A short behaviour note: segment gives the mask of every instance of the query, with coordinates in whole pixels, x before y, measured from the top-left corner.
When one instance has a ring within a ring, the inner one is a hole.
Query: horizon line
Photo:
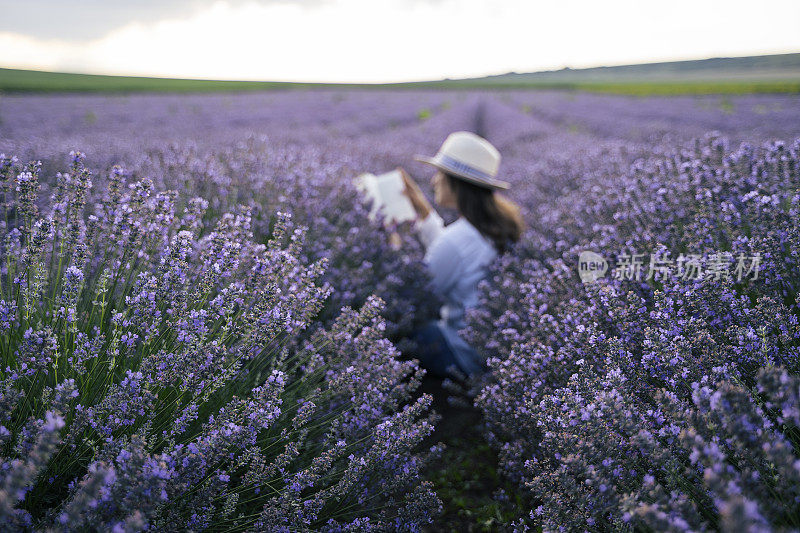
[[[400,81],[386,81],[382,82],[368,81],[315,81],[235,78],[181,77],[140,74],[120,74],[96,72],[45,70],[30,67],[22,68],[0,66],[1,70],[15,70],[32,72],[74,75],[153,79],[160,80],[184,80],[218,82],[275,83],[298,84],[370,85],[382,85],[470,80],[501,76],[511,74],[529,74],[552,73],[566,70],[575,71],[632,66],[665,64],[720,59],[736,59],[758,57],[767,57],[800,54],[800,49],[796,51],[742,55],[711,56],[688,58],[681,58],[666,60],[644,61],[635,63],[603,64],[575,67],[567,65],[532,71],[509,71],[455,78],[445,77],[434,79],[416,79]]]

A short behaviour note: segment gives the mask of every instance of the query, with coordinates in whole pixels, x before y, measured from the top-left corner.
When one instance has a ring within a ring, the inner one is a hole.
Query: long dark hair
[[[454,193],[458,210],[463,217],[468,221],[485,237],[492,241],[496,249],[501,253],[505,252],[510,244],[519,240],[524,229],[524,222],[520,214],[519,206],[512,201],[488,188],[476,185],[443,172],[451,189]]]

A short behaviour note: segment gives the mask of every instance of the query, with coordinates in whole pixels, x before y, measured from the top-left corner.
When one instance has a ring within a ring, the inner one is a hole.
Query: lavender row
[[[340,157],[337,145],[300,152],[290,138],[278,143],[250,135],[216,149],[182,141],[158,147],[158,138],[144,139],[151,146],[142,157],[135,142],[119,157],[136,163],[132,169],[116,167],[92,175],[80,153],[71,155],[70,170],[49,174],[38,163],[25,164],[7,156],[3,161],[3,322],[2,519],[6,528],[79,530],[86,527],[130,530],[231,528],[253,530],[340,529],[415,530],[430,520],[440,504],[429,484],[420,481],[420,470],[435,449],[418,452],[419,442],[430,433],[429,397],[412,398],[422,373],[413,362],[403,362],[385,335],[409,327],[380,318],[385,304],[370,295],[382,292],[392,304],[385,315],[412,320],[419,315],[414,297],[404,296],[411,308],[403,308],[401,290],[424,291],[425,276],[418,245],[406,238],[406,255],[387,247],[382,229],[370,221],[350,182],[352,154]],[[293,215],[275,215],[277,206],[293,211]],[[416,125],[427,117],[408,113]],[[61,142],[56,135],[38,148]],[[124,147],[124,135],[109,142]]]
[[[517,481],[530,506],[513,525],[521,531],[538,524],[546,530],[600,529],[693,531],[702,530],[794,530],[799,524],[797,485],[800,468],[797,440],[799,403],[798,248],[800,142],[771,141],[735,146],[715,135],[677,143],[683,132],[672,131],[674,144],[625,140],[626,117],[604,122],[608,133],[562,130],[547,135],[549,119],[534,111],[506,105],[495,113],[507,116],[486,132],[512,156],[509,166],[534,184],[518,179],[518,199],[531,210],[529,232],[515,255],[501,258],[484,290],[481,307],[471,314],[467,336],[491,355],[492,380],[483,384],[476,401],[488,420],[487,436],[499,452],[507,475]],[[718,251],[766,257],[756,280],[659,278],[635,282],[609,276],[585,285],[578,275],[578,255],[587,249],[612,260],[636,253],[710,256]],[[598,105],[594,117],[612,111]]]

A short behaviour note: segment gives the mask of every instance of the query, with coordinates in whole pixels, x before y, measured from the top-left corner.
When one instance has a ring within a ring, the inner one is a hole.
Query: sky
[[[689,59],[800,52],[800,3],[796,0],[555,0],[77,0],[0,0],[0,67],[73,72],[191,78],[324,82],[390,82],[472,77],[494,74]]]

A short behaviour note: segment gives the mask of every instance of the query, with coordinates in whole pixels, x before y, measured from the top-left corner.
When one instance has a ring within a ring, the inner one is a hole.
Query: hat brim
[[[429,157],[420,155],[416,155],[413,159],[433,166],[449,174],[473,184],[491,189],[500,190],[506,190],[510,188],[510,183],[501,180],[489,179],[481,179],[465,174],[459,170],[448,165],[434,157]]]

